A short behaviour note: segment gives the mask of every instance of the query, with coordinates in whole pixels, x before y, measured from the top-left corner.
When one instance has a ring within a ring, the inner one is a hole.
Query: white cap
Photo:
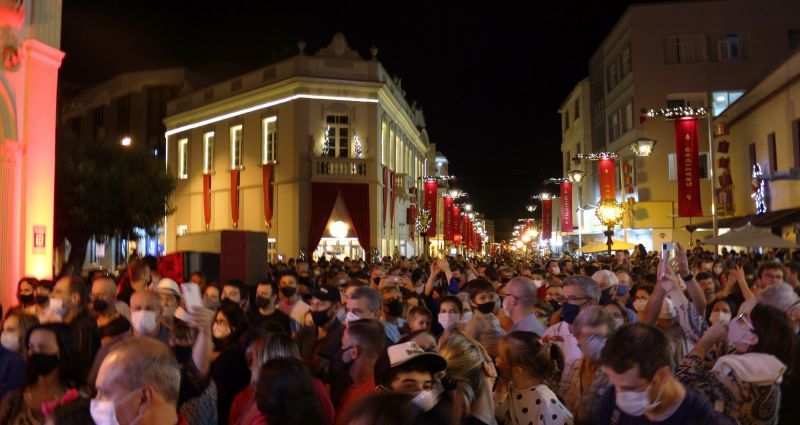
[[[173,295],[180,298],[181,296],[181,292],[178,284],[173,280],[169,278],[162,278],[158,283],[156,287],[156,292],[164,294]]]
[[[407,342],[387,347],[388,355],[391,367],[396,367],[414,359],[421,358],[429,365],[431,372],[435,373],[446,369],[447,363],[445,359],[438,354],[424,351],[420,346],[413,342]]]

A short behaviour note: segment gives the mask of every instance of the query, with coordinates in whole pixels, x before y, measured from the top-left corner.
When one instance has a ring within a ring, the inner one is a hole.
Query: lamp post
[[[601,223],[607,227],[607,229],[604,233],[607,238],[606,244],[608,248],[607,252],[610,257],[614,239],[612,239],[614,226],[623,218],[624,210],[623,206],[618,202],[614,200],[605,200],[597,204],[595,211],[596,215]]]

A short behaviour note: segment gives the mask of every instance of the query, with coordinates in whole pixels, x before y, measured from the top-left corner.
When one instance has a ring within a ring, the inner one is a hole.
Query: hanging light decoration
[[[656,141],[651,139],[645,138],[639,138],[630,145],[631,150],[633,151],[636,156],[645,157],[650,156],[653,152]]]

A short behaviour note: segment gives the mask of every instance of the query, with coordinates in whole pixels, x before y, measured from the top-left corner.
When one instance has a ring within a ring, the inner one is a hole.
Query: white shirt
[[[545,331],[544,336],[549,337],[557,336],[561,337],[564,341],[552,341],[563,351],[565,363],[564,370],[570,370],[574,362],[582,358],[583,356],[578,344],[577,340],[571,332],[569,324],[563,321],[551,326]],[[562,378],[570,374],[562,374]]]

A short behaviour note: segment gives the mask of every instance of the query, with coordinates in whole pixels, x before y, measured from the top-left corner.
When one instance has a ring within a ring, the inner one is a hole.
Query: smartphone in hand
[[[187,309],[204,307],[199,287],[196,283],[181,283],[181,288],[185,304]]]

